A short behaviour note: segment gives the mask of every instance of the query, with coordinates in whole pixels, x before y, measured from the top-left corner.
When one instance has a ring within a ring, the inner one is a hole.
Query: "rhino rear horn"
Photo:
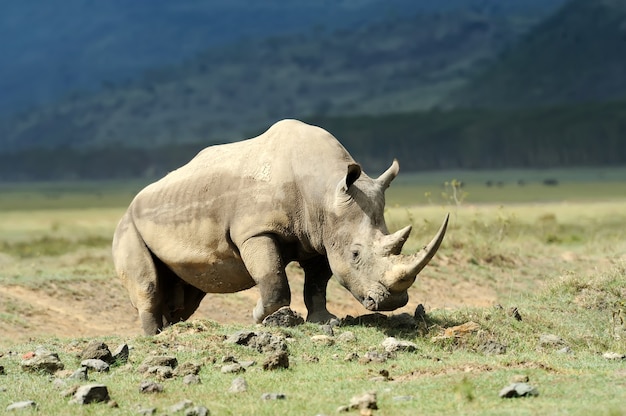
[[[394,159],[391,166],[376,179],[376,181],[379,185],[382,190],[386,190],[389,186],[392,180],[398,175],[399,171],[399,164],[397,160],[398,159]]]
[[[411,224],[391,234],[383,237],[381,243],[381,250],[384,255],[398,255],[401,251],[404,244],[408,238],[410,233],[412,229]]]

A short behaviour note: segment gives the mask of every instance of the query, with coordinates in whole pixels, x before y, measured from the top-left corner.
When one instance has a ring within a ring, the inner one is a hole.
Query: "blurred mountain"
[[[247,38],[266,38],[270,36],[309,32],[313,29],[329,31],[359,27],[376,21],[387,20],[422,12],[443,12],[462,9],[495,15],[512,14],[544,15],[564,0],[439,0],[434,2],[429,0],[178,0],[108,0],[104,1],[76,0],[51,1],[47,0],[3,0],[0,4],[0,92],[0,115],[49,103],[75,90],[96,91],[103,86],[133,78],[143,71],[153,67],[177,63],[207,48]]]
[[[523,37],[512,47],[504,51],[494,64],[489,66],[464,87],[454,92],[448,101],[450,105],[494,108],[548,106],[586,102],[622,99],[626,97],[626,0],[572,0]]]
[[[491,13],[466,12],[438,13],[384,19],[368,25],[330,31],[321,29],[311,32],[245,40],[212,47],[180,64],[152,69],[125,83],[106,83],[100,92],[76,93],[62,100],[24,112],[0,123],[0,148],[5,151],[36,147],[104,147],[117,144],[132,147],[149,147],[163,144],[198,143],[240,139],[259,126],[266,126],[281,118],[301,118],[312,115],[371,114],[410,111],[431,108],[487,64],[494,55],[529,29],[537,19]]]

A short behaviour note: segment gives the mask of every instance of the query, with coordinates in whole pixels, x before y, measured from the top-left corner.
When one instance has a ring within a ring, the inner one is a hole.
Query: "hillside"
[[[263,38],[280,35],[309,32],[314,28],[332,30],[366,25],[375,21],[424,12],[459,10],[479,10],[495,14],[524,14],[543,16],[564,0],[510,0],[504,3],[499,0],[444,0],[433,2],[426,0],[340,0],[328,1],[292,0],[214,0],[202,1],[192,0],[108,1],[66,0],[57,3],[46,0],[3,0],[0,5],[0,54],[3,63],[0,67],[0,115],[50,103],[75,90],[97,91],[106,83],[116,83],[136,77],[143,71],[153,67],[175,64],[211,46],[221,45],[245,38]]]
[[[566,103],[611,100],[626,97],[626,9],[626,0],[572,0],[530,32],[511,48],[502,53],[498,60],[479,74],[468,85],[453,93],[447,103],[458,106],[491,107],[495,108],[554,105]]]
[[[488,62],[494,54],[522,34],[535,20],[475,12],[425,14],[399,19],[390,19],[359,28],[250,40],[209,49],[180,65],[151,70],[135,81],[122,84],[110,83],[101,93],[75,94],[62,101],[21,114],[0,124],[0,148],[4,152],[37,147],[108,147],[123,144],[127,147],[148,147],[186,143],[207,143],[241,138],[253,127],[268,125],[280,118],[292,117],[301,118],[317,114],[371,114],[418,110],[431,107]]]

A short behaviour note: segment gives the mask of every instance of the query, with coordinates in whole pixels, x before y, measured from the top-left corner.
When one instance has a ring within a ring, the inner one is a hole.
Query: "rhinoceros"
[[[285,269],[288,262],[297,261],[304,271],[304,296],[308,321],[323,322],[335,317],[326,308],[326,290],[331,275],[370,311],[390,311],[405,305],[408,300],[407,290],[437,251],[446,231],[448,216],[431,242],[415,255],[401,255],[401,249],[411,230],[410,225],[392,234],[388,232],[384,217],[385,191],[399,172],[397,160],[376,179],[369,178],[336,138],[324,129],[295,120],[281,120],[257,137],[233,143],[211,146],[199,152],[190,162],[141,190],[133,200],[117,226],[112,243],[112,251],[116,272],[129,293],[132,304],[137,310],[145,334],[155,334],[165,326],[189,318],[198,307],[206,293],[231,293],[259,286],[260,298],[252,314],[257,323],[290,302],[290,289]]]

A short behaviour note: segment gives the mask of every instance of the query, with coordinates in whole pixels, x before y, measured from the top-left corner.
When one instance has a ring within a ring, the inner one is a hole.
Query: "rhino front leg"
[[[253,317],[256,323],[260,323],[267,316],[284,306],[288,306],[290,303],[291,294],[285,270],[285,266],[277,246],[275,239],[269,235],[262,235],[248,239],[244,242],[240,250],[243,261],[249,273],[259,288],[260,294],[260,298],[256,306],[253,311]]]
[[[301,262],[300,263],[305,273],[304,292],[304,300],[308,311],[307,318],[307,322],[325,323],[336,317],[327,310],[326,303],[326,297],[327,285],[332,275],[332,272],[326,257],[321,256],[313,259]]]

